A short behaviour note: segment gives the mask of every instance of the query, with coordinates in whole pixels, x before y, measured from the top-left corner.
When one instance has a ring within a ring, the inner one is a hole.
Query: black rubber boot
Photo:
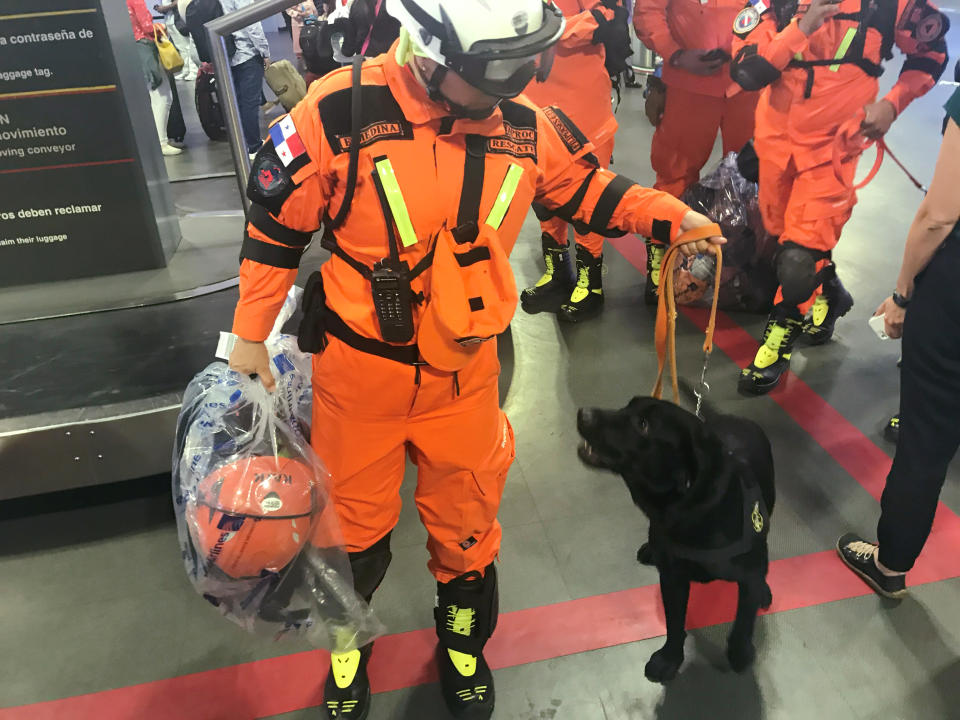
[[[577,284],[573,289],[568,300],[562,305],[558,317],[565,321],[573,323],[580,322],[595,316],[602,310],[604,301],[602,285],[602,273],[603,255],[595,258],[586,248],[577,245]]]
[[[850,311],[854,304],[853,298],[840,281],[836,274],[835,267],[831,266],[828,276],[824,281],[822,294],[818,296],[815,302],[803,324],[803,338],[808,345],[821,345],[827,342],[832,338],[836,321]]]
[[[802,331],[802,322],[796,309],[792,316],[782,317],[783,313],[775,308],[767,323],[764,333],[763,343],[758,350],[753,362],[741,371],[738,387],[741,393],[752,395],[765,394],[778,385],[784,373],[788,370],[794,344]]]
[[[372,643],[363,648],[345,653],[331,653],[331,668],[324,685],[324,706],[327,718],[339,720],[365,720],[369,713],[371,702],[371,693],[367,670],[367,666],[373,645]]]
[[[662,261],[667,249],[665,245],[646,239],[645,241],[647,252],[647,271],[644,300],[647,305],[656,306],[658,303],[658,290],[660,281]]]
[[[562,304],[569,296],[574,286],[574,278],[568,248],[560,245],[547,233],[542,233],[542,248],[546,271],[534,286],[522,291],[520,299],[522,309],[529,314],[536,314],[542,312],[558,312]]]
[[[331,666],[324,685],[324,707],[328,720],[365,720],[369,713],[371,702],[371,692],[366,668],[374,643],[370,643],[361,649],[343,653],[331,653]],[[356,591],[368,604],[384,577],[392,559],[390,548],[391,532],[368,549],[348,554]]]
[[[455,718],[470,720],[487,720],[493,713],[495,701],[493,676],[483,654],[483,647],[495,628],[498,612],[497,576],[495,567],[492,563],[485,569],[483,577],[476,570],[465,574],[448,583],[438,583],[437,606],[434,610],[438,637],[437,659],[443,696],[448,709]]]

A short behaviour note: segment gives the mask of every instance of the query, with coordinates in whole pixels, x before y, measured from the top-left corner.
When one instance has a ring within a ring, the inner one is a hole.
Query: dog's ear
[[[683,428],[684,440],[682,444],[684,450],[682,459],[678,463],[678,468],[676,480],[678,492],[685,493],[690,490],[704,474],[712,473],[714,468],[716,454],[718,447],[716,440],[706,429],[703,423],[696,416],[691,415],[684,418]]]

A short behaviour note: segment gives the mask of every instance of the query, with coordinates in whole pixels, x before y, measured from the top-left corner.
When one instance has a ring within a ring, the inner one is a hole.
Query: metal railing
[[[205,25],[210,39],[214,72],[226,123],[229,141],[234,161],[238,185],[244,209],[249,209],[249,201],[246,195],[247,178],[250,172],[250,163],[246,143],[243,136],[236,91],[233,81],[231,67],[225,44],[226,36],[278,13],[296,4],[296,0],[258,0],[250,5],[237,11],[219,17]]]

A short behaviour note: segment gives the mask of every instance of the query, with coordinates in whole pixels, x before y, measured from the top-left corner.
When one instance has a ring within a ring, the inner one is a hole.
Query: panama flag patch
[[[289,166],[295,159],[305,154],[306,149],[291,118],[287,115],[270,128],[270,137],[274,145],[277,155],[285,167]]]

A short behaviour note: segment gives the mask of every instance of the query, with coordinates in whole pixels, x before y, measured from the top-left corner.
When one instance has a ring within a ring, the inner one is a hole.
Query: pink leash
[[[373,20],[371,23],[369,31],[361,50],[361,55],[365,56],[371,42],[375,23],[381,10],[383,4],[383,0],[378,0]]]

